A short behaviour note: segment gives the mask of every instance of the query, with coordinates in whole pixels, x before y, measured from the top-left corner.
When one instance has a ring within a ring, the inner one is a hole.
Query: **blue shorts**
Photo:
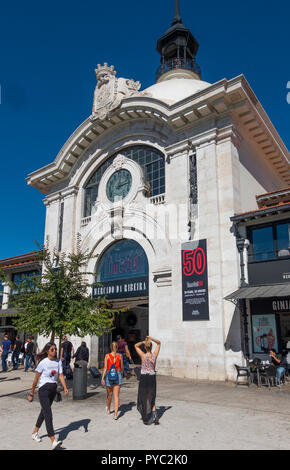
[[[111,386],[117,385],[121,385],[123,384],[123,380],[121,372],[118,371],[118,381],[113,383],[110,383],[108,376],[108,374],[106,374],[105,379],[105,385],[110,387]]]

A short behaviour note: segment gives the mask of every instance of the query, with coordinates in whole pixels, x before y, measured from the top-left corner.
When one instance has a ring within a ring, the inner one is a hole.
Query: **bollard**
[[[73,400],[81,400],[86,399],[87,395],[87,364],[89,364],[85,361],[80,360],[76,362],[74,366],[73,381]]]

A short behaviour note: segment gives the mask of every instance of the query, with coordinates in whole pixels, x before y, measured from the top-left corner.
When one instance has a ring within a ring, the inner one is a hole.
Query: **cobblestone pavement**
[[[135,376],[125,382],[120,395],[120,416],[117,421],[113,420],[113,413],[109,416],[105,414],[105,405],[106,391],[96,379],[88,378],[88,398],[81,401],[73,401],[71,390],[69,397],[53,405],[54,425],[56,433],[63,442],[62,449],[76,450],[115,450],[179,450],[184,449],[193,450],[268,449],[266,450],[290,449],[290,384],[286,384],[280,389],[274,387],[270,390],[265,386],[259,388],[255,385],[235,387],[234,383],[200,382],[161,376],[157,377],[157,405],[160,418],[160,426],[144,426],[136,408],[138,382]],[[0,410],[2,431],[0,449],[4,450],[27,449],[51,449],[44,424],[39,433],[43,439],[41,443],[34,442],[30,437],[40,409],[36,393],[33,404],[26,400],[33,381],[34,372],[24,373],[23,369],[0,374]],[[72,381],[67,383],[72,389]]]

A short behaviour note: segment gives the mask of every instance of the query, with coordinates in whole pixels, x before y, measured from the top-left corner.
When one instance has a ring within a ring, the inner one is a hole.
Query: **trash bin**
[[[76,362],[74,366],[73,381],[73,400],[81,400],[86,399],[87,393],[87,364],[89,364],[85,361],[81,360]]]

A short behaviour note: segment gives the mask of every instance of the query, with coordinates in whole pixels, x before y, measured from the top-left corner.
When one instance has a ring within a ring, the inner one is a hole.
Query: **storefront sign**
[[[268,315],[252,315],[253,346],[253,353],[259,353],[268,352],[269,349],[274,348],[278,351],[278,346],[276,324],[276,319],[274,314],[270,314]]]
[[[273,260],[254,262],[248,263],[248,268],[249,284],[252,285],[273,284],[278,283],[289,283],[290,277],[290,263],[289,258],[285,259],[281,258]]]
[[[101,258],[97,268],[96,280],[96,284],[93,288],[93,297],[95,298],[104,296],[108,299],[116,299],[148,296],[148,262],[146,254],[142,247],[136,242],[132,240],[120,240],[110,247]]]
[[[182,295],[183,317],[183,321],[190,321],[209,320],[208,284],[207,261],[206,239],[194,242],[190,242],[182,244],[181,258],[182,266]]]
[[[107,281],[93,287],[93,296],[94,298],[106,296],[107,299],[131,298],[133,297],[148,296],[148,277],[141,277],[139,278],[132,278],[131,280]]]
[[[271,313],[276,314],[290,312],[290,297],[276,297],[272,298],[262,299],[251,300],[251,314],[269,314]]]

